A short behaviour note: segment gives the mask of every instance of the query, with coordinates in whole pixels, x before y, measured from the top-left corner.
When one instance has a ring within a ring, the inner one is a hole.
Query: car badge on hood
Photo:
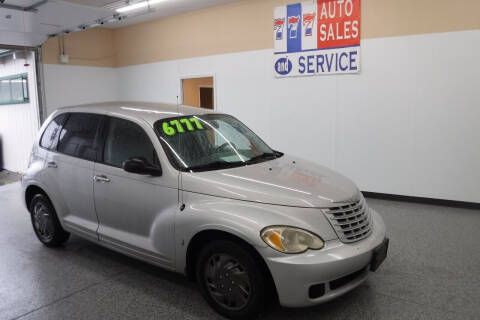
[[[338,201],[331,201],[334,203],[351,203],[360,201],[360,193],[358,193],[358,194],[354,196],[344,200]]]

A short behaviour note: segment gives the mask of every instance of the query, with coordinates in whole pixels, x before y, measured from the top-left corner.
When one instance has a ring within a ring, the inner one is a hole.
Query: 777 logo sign
[[[303,14],[303,24],[305,32],[305,36],[312,36],[313,32],[313,28],[315,20],[316,14],[314,13]]]
[[[283,38],[283,33],[285,22],[285,18],[281,18],[277,19],[274,19],[274,24],[275,36],[276,40],[282,40]]]
[[[296,15],[298,16],[292,16],[288,17],[289,39],[290,38],[297,38],[297,34],[299,22],[300,20],[300,16]]]

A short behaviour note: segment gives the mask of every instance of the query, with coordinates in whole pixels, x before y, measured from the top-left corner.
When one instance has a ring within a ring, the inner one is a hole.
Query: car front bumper
[[[353,289],[365,281],[368,275],[374,250],[386,242],[385,226],[380,216],[374,210],[370,208],[373,220],[372,233],[367,237],[357,242],[345,244],[338,240],[327,241],[324,248],[318,251],[310,250],[298,255],[288,255],[280,253],[268,247],[264,248],[258,248],[260,253],[264,258],[269,268],[276,286],[280,304],[286,307],[304,307],[322,303],[337,297]]]

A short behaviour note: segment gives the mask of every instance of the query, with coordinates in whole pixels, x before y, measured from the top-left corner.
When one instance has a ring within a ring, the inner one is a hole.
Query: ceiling
[[[61,33],[67,31],[79,31],[78,26],[91,24],[100,19],[104,21],[111,19],[116,9],[125,5],[125,1],[101,0],[48,0],[47,2],[39,6],[36,12],[28,12],[9,9],[0,7],[0,43],[5,45],[36,46],[41,44],[47,39],[48,35]],[[234,2],[240,0],[165,0],[149,8],[145,8],[123,14],[127,18],[109,23],[103,26],[115,28],[150,20],[227,3]],[[42,0],[5,0],[4,4],[27,7]],[[130,3],[138,2],[144,0],[131,0]]]
[[[76,4],[89,6],[96,7],[103,7],[112,3],[118,2],[120,1],[110,0],[66,0],[64,1]],[[121,1],[124,2],[126,1]]]

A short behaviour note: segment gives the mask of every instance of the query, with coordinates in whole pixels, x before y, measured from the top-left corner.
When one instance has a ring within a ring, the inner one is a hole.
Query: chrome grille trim
[[[362,196],[359,201],[348,203],[340,206],[322,209],[341,241],[347,243],[358,241],[367,237],[372,232],[372,220],[365,200]]]
[[[349,231],[352,231],[356,229],[365,229],[362,227],[367,226],[371,223],[370,222],[368,218],[365,219],[360,221],[363,221],[359,224],[349,225],[348,227],[342,228],[342,232],[345,233]],[[340,226],[342,227],[346,226],[344,225]]]
[[[362,200],[352,203],[354,204],[345,205],[338,207],[328,208],[330,214],[341,213],[343,214],[344,213],[346,209],[351,210],[353,210],[361,208],[363,205],[362,201],[363,199],[362,197]]]
[[[343,216],[337,217],[333,216],[332,219],[333,220],[337,221],[337,222],[341,220],[345,220],[349,219],[353,217],[358,217],[363,215],[363,212],[362,212],[358,209],[351,214],[348,214]]]

